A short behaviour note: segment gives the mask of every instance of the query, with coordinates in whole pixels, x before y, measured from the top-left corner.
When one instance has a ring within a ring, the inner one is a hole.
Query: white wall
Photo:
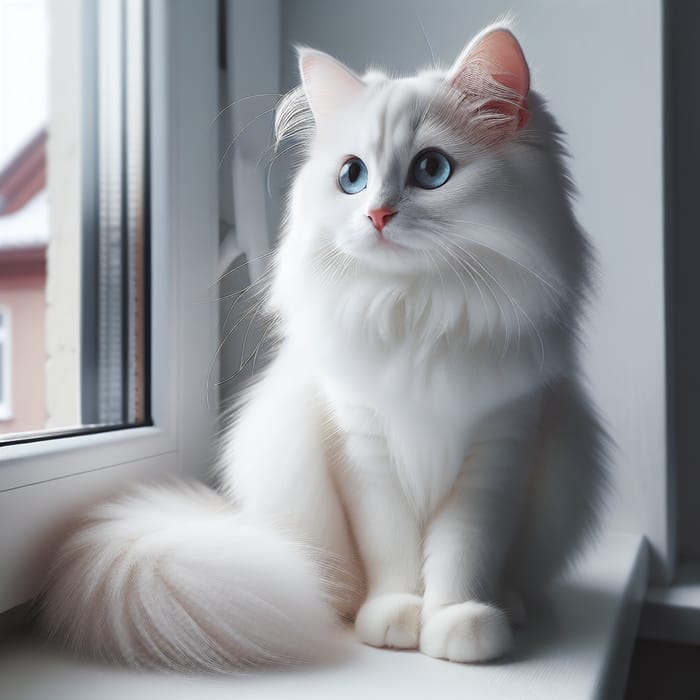
[[[544,93],[565,131],[572,156],[571,167],[580,191],[576,212],[598,248],[601,263],[599,292],[587,329],[586,367],[593,393],[619,446],[615,454],[616,490],[610,512],[611,528],[646,532],[655,551],[654,576],[663,578],[665,554],[674,550],[666,517],[665,361],[663,292],[661,0],[570,0],[565,3],[552,0],[502,1],[432,0],[429,4],[390,0],[284,0],[282,7],[282,89],[287,90],[298,81],[291,44],[302,43],[331,52],[360,72],[370,63],[408,73],[430,62],[430,52],[420,28],[421,21],[437,59],[448,64],[476,31],[510,9],[515,11],[518,34],[532,68],[533,88]],[[285,172],[279,168],[275,180],[278,195]]]

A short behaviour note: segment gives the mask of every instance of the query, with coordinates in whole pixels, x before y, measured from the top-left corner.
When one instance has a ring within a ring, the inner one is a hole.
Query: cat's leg
[[[509,622],[505,612],[494,603],[501,599],[503,571],[519,519],[527,483],[527,464],[520,441],[504,441],[482,443],[467,461],[448,498],[430,522],[426,534],[423,574],[425,587],[422,631],[420,641],[420,650],[431,656],[462,662],[484,661],[498,657],[508,651],[512,638]]]
[[[325,444],[325,407],[318,401],[316,386],[300,371],[304,365],[286,345],[259,382],[253,387],[224,447],[222,455],[221,486],[243,512],[272,523],[305,544],[314,552],[326,583],[328,595],[343,618],[353,619],[363,597],[362,575],[341,499],[330,466]]]
[[[383,437],[350,435],[347,442],[348,451],[352,458],[343,479],[343,488],[354,535],[364,567],[367,584],[367,598],[357,614],[355,625],[356,634],[363,643],[378,647],[417,648],[419,639],[422,599],[419,594],[421,559],[421,537],[417,520],[396,480]]]

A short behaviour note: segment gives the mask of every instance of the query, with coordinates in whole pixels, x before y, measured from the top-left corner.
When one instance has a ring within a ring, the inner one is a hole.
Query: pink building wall
[[[11,390],[12,420],[0,420],[0,433],[11,433],[44,429],[47,421],[46,386],[45,375],[47,358],[45,336],[46,278],[44,248],[26,251],[0,252],[0,306],[10,309],[11,321],[11,369],[12,383]]]

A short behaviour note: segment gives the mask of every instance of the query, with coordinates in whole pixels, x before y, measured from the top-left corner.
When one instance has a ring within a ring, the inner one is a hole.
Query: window
[[[0,422],[12,419],[12,388],[11,384],[12,374],[12,350],[11,321],[8,309],[0,307]]]
[[[84,38],[83,121],[82,191],[83,264],[81,370],[81,419],[84,424],[138,424],[147,420],[148,412],[145,377],[147,369],[146,318],[147,281],[144,274],[144,263],[148,254],[148,192],[144,186],[146,135],[145,112],[146,67],[145,58],[145,6],[143,0],[122,0],[108,3],[83,3],[84,12],[82,34]]]
[[[0,0],[0,41],[4,58],[0,63],[0,99],[4,107],[0,129],[0,300],[17,318],[15,338],[17,352],[11,378],[16,391],[15,416],[0,425],[5,441],[35,439],[41,431],[53,436],[70,431],[143,424],[150,422],[148,370],[149,219],[146,104],[147,67],[145,50],[146,0],[50,0]]]
[[[142,4],[144,33],[143,56],[150,70],[143,75],[143,108],[151,128],[140,135],[132,129],[133,144],[143,138],[143,190],[151,197],[122,199],[118,217],[113,208],[103,218],[116,239],[138,238],[137,212],[142,218],[142,230],[150,229],[150,243],[133,257],[143,256],[144,279],[150,278],[140,294],[121,295],[120,313],[141,307],[144,336],[150,335],[151,371],[147,375],[148,357],[132,353],[146,380],[143,393],[133,392],[130,399],[121,403],[137,412],[139,399],[146,407],[150,393],[150,423],[69,435],[61,428],[53,439],[42,439],[54,431],[49,427],[36,439],[22,439],[0,446],[0,612],[25,601],[35,592],[39,581],[37,570],[59,525],[79,508],[120,483],[170,474],[204,476],[209,462],[214,411],[207,408],[206,385],[209,366],[216,349],[216,318],[208,287],[218,277],[217,158],[214,130],[209,128],[217,107],[215,6],[211,3],[186,3],[150,0]],[[47,292],[66,296],[59,301],[74,310],[70,315],[55,314],[46,332],[53,332],[65,351],[66,371],[54,375],[59,382],[76,373],[67,341],[80,353],[80,328],[75,311],[82,303],[77,265],[82,218],[99,212],[98,193],[88,200],[77,169],[54,179],[64,195],[62,201],[78,194],[93,208],[71,208],[74,254],[62,258],[70,273],[63,276],[60,288]],[[81,29],[78,9],[118,4],[122,9],[120,27],[130,27],[129,13],[135,2],[104,3],[93,0],[49,0],[48,10],[73,28],[65,36],[62,59],[76,59],[82,36],[95,42],[97,31]],[[75,147],[87,124],[81,112],[64,115],[72,134],[65,150]],[[100,181],[105,194],[134,171],[122,168],[110,171],[122,173]],[[61,385],[75,410],[78,385]],[[129,358],[128,344],[123,344],[120,357],[122,377]],[[5,50],[5,14],[0,19],[0,51]],[[120,113],[128,121],[128,106],[137,104],[127,96]],[[9,276],[0,255],[0,283]],[[77,62],[65,73],[66,81],[76,74]],[[16,344],[18,315],[13,313],[14,339]],[[52,178],[50,144],[48,160],[48,180]],[[122,337],[128,337],[128,324],[122,324]],[[86,162],[100,168],[99,162],[89,157]],[[0,58],[0,71],[8,63]],[[128,257],[123,246],[121,261]],[[44,349],[43,341],[32,345]],[[118,277],[125,278],[123,266]]]

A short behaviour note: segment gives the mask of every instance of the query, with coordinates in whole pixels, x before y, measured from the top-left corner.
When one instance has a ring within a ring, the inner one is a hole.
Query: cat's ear
[[[528,118],[528,96],[530,85],[529,69],[520,45],[514,35],[505,27],[488,28],[475,37],[459,56],[448,73],[447,78],[453,88],[480,105],[478,109],[485,118],[485,123],[506,133],[513,133],[524,126]]]
[[[364,83],[355,73],[338,61],[324,52],[308,48],[297,48],[299,63],[299,68],[305,93],[312,112],[317,123],[336,111],[344,104],[358,95],[364,87]]]

